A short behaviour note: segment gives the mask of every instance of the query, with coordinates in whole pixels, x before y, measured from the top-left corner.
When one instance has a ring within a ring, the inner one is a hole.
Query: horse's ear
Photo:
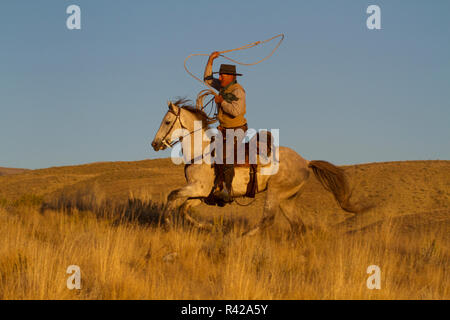
[[[170,110],[174,112],[175,112],[175,108],[174,104],[170,101],[168,101],[168,105],[169,109]]]

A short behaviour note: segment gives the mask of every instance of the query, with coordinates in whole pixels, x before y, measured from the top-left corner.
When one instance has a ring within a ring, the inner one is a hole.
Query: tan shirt
[[[223,111],[230,115],[234,117],[245,114],[246,109],[245,108],[245,90],[240,86],[236,86],[231,92],[239,99],[230,103],[224,100],[220,105]],[[212,65],[207,65],[204,72],[204,81],[214,88],[218,90],[221,88],[220,81],[212,76]]]

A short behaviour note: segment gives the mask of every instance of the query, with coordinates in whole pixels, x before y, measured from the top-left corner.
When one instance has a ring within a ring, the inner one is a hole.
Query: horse
[[[351,192],[343,170],[329,162],[321,160],[313,160],[309,161],[290,148],[281,146],[275,146],[271,157],[278,157],[278,165],[272,174],[262,174],[261,169],[273,164],[258,165],[257,176],[257,193],[266,193],[262,219],[254,226],[247,229],[242,235],[253,235],[265,229],[273,224],[275,217],[280,210],[287,220],[293,233],[303,233],[307,230],[301,218],[295,216],[295,202],[312,172],[326,190],[332,193],[340,207],[347,212],[357,213],[359,209],[350,203]],[[168,196],[163,215],[166,221],[171,224],[171,212],[179,210],[183,217],[199,229],[212,229],[211,224],[197,221],[189,213],[190,209],[201,204],[208,196],[214,186],[215,174],[213,166],[205,161],[196,162],[185,166],[185,176],[187,184],[181,188],[172,191]],[[180,99],[174,102],[168,101],[168,110],[164,117],[156,134],[151,144],[155,151],[163,150],[174,145],[177,141],[176,137],[171,137],[176,130],[184,130],[184,138],[200,133],[204,135],[210,127],[206,113],[188,104],[186,100]],[[237,166],[235,170],[235,176],[232,183],[233,196],[242,198],[246,193],[246,187],[249,181],[249,168]],[[202,139],[202,151],[208,146],[209,142]],[[194,121],[201,121],[201,128],[194,128]],[[183,143],[181,149],[185,149],[187,144]]]

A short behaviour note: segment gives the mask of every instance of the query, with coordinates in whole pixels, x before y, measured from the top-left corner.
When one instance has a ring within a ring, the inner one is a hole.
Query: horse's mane
[[[177,100],[172,102],[175,105],[198,116],[202,122],[202,126],[204,127],[208,127],[211,122],[208,117],[206,113],[202,110],[197,108],[191,104],[191,100],[184,98],[178,98]]]

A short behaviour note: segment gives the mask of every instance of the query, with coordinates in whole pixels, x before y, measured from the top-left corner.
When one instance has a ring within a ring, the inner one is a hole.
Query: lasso
[[[280,34],[263,41],[258,41],[230,50],[220,51],[220,56],[237,64],[247,66],[251,66],[256,65],[270,58],[273,54],[278,48],[281,44],[284,39],[284,34]],[[281,37],[279,41],[272,51],[267,56],[260,60],[253,63],[242,63],[222,54],[231,52],[248,49],[271,41],[279,37]],[[196,107],[199,109],[204,111],[208,104],[212,102],[217,94],[215,89],[207,83],[196,76],[188,70],[186,64],[189,59],[194,56],[209,56],[209,54],[190,54],[184,61],[184,67],[187,73],[195,79],[210,88],[206,89],[199,92],[196,99]],[[211,110],[207,113],[209,121],[214,122],[216,121],[217,110],[215,108],[211,108]],[[213,96],[205,105],[204,101],[207,97],[212,95]],[[211,115],[214,109],[215,113],[212,117]]]

